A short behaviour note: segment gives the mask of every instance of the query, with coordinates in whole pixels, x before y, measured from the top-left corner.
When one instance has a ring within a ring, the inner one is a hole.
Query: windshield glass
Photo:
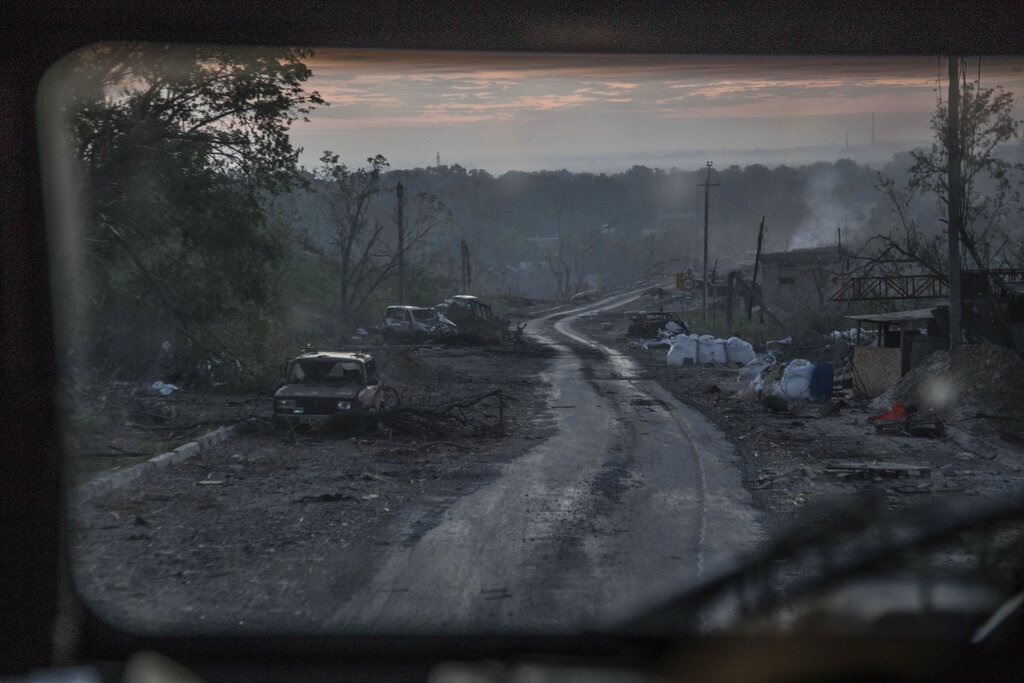
[[[628,623],[691,588],[764,556],[784,593],[828,572],[779,540],[818,547],[833,528],[844,541],[835,566],[856,569],[870,524],[923,502],[962,513],[1022,491],[1024,336],[1024,173],[1017,94],[1024,91],[1024,61],[1016,58],[854,57],[740,57],[400,52],[110,43],[86,47],[50,69],[40,100],[67,451],[71,467],[69,541],[76,589],[90,610],[126,629],[145,632],[462,633],[576,633]],[[360,363],[291,359],[316,349],[371,354],[370,385],[273,400],[282,379],[304,382],[363,380]],[[965,541],[936,554],[936,572],[978,568],[979,546]],[[726,601],[697,619],[671,618],[696,630],[731,627],[741,609]],[[435,323],[445,301],[482,311],[426,333],[395,321]]]
[[[296,361],[292,366],[291,378],[296,381],[318,382],[331,381],[360,381],[362,376],[362,368],[360,363],[356,362],[311,360],[307,361]]]
[[[429,323],[436,322],[440,319],[437,311],[430,309],[413,309],[412,314],[415,321],[422,323]]]

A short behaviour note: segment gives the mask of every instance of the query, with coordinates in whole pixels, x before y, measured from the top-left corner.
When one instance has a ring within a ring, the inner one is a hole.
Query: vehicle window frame
[[[328,45],[373,44],[402,48],[425,45],[440,48],[454,43],[461,48],[538,50],[591,48],[599,51],[626,44],[632,50],[700,51],[814,49],[838,52],[853,41],[853,51],[866,42],[881,51],[877,38],[803,37],[782,20],[769,45],[762,39],[747,45],[724,32],[750,23],[737,18],[719,23],[708,35],[667,37],[663,29],[645,33],[623,26],[623,37],[594,37],[574,43],[580,36],[543,31],[502,33],[456,24],[453,37],[423,34],[422,24],[412,27],[390,22],[391,32],[381,30],[377,22],[388,13],[352,9],[351,20],[335,26],[323,20],[311,2],[297,2],[288,22],[273,22],[244,11],[228,11],[221,17],[207,8],[183,19],[159,4],[143,0],[135,11],[119,13],[108,9],[67,9],[49,31],[15,13],[15,30],[27,22],[27,41],[46,35],[37,49],[23,49],[26,38],[17,36],[7,54],[22,53],[4,68],[6,83],[17,83],[3,94],[10,117],[4,139],[14,138],[11,169],[21,177],[4,177],[16,218],[10,223],[0,272],[9,273],[16,285],[0,289],[6,311],[23,324],[2,334],[13,357],[35,359],[22,370],[11,366],[8,388],[29,404],[23,419],[4,425],[6,472],[28,472],[32,486],[18,486],[27,476],[3,477],[12,483],[9,506],[18,513],[5,525],[11,566],[27,568],[16,575],[35,587],[17,600],[18,634],[0,648],[7,670],[45,666],[62,657],[53,653],[52,642],[56,614],[78,640],[61,632],[56,636],[73,659],[116,661],[145,646],[173,655],[192,657],[203,651],[209,659],[239,657],[237,642],[217,635],[149,637],[116,630],[67,597],[67,558],[60,553],[66,503],[57,495],[65,462],[53,428],[60,410],[52,359],[56,356],[47,268],[18,265],[42,263],[55,268],[56,260],[48,260],[36,144],[38,140],[32,113],[34,92],[23,83],[41,74],[46,65],[79,46],[113,37],[205,42],[228,36],[243,36],[252,43],[281,44],[308,41]],[[324,660],[341,659],[345,653],[370,659],[388,652],[426,659],[437,652],[429,647],[385,638],[347,641],[306,639],[301,647],[286,638],[267,638],[248,655],[263,663],[282,656],[292,662],[311,652],[319,652]],[[1007,39],[954,30],[955,17],[935,19],[950,31],[932,30],[934,23],[924,23],[922,34],[912,33],[910,48],[924,52],[963,48],[963,53],[998,52]],[[581,640],[551,638],[511,640],[501,647],[467,638],[444,641],[461,653],[503,654],[510,648],[546,648],[577,643],[585,654],[601,651]],[[245,5],[221,3],[217,7],[241,10]],[[952,35],[952,47],[941,41]]]

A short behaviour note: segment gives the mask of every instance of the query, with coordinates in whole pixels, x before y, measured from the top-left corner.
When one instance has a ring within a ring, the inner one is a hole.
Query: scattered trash
[[[646,351],[659,346],[671,346],[673,342],[672,338],[665,338],[648,340],[639,343],[639,348]]]
[[[972,433],[994,434],[1008,429],[1023,434],[1015,425],[1019,419],[1023,393],[1020,379],[1024,374],[1024,360],[1014,350],[990,344],[965,344],[952,351],[938,350],[921,361],[892,387],[871,402],[872,409],[883,410],[893,402],[919,406],[920,410],[936,417],[958,422],[970,419]]]
[[[738,382],[742,385],[747,385],[754,388],[756,392],[760,388],[753,385],[761,378],[762,372],[769,367],[775,365],[777,361],[775,356],[769,352],[755,357],[749,361],[739,370],[738,377]]]
[[[880,420],[873,423],[877,432],[884,434],[931,438],[942,436],[944,432],[944,423],[940,420],[918,419],[907,419],[905,420]]]
[[[889,411],[868,417],[868,422],[873,425],[879,433],[894,435],[905,435],[919,437],[936,437],[944,434],[944,425],[941,420],[932,418],[919,416],[915,406],[906,406],[898,402],[893,402]]]
[[[738,394],[742,397],[755,397],[761,399],[765,396],[773,396],[791,399],[831,399],[834,373],[831,363],[815,363],[805,359],[794,359],[781,365],[771,352],[751,358],[740,370],[737,378],[741,388]]]
[[[906,419],[908,412],[904,405],[897,402],[891,403],[891,409],[887,412],[878,414],[868,417],[868,422],[887,421],[901,421]]]
[[[762,394],[793,399],[806,399],[811,398],[810,386],[815,364],[805,359],[795,359],[782,366],[782,374],[777,379],[765,377],[765,372],[760,373],[763,385],[760,391]]]
[[[636,338],[657,339],[674,336],[681,333],[689,333],[687,325],[670,313],[661,311],[644,312],[636,312],[629,315],[630,324],[626,336],[630,338]],[[678,329],[675,333],[670,331],[665,328],[670,322],[674,324],[673,330]]]
[[[163,396],[167,396],[179,389],[176,385],[171,384],[160,381],[155,381],[149,388]]]
[[[665,325],[663,329],[671,335],[674,336],[688,332],[682,325],[670,319]]]
[[[868,463],[841,462],[827,464],[824,469],[825,473],[845,478],[857,478],[876,477],[893,478],[908,477],[929,478],[931,473],[931,467],[891,462],[874,462]]]

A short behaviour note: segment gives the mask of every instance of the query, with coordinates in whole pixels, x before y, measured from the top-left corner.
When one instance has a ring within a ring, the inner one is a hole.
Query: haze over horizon
[[[300,164],[315,168],[324,149],[337,152],[349,167],[361,166],[369,156],[384,154],[394,170],[453,164],[498,175],[508,171],[563,170],[615,174],[638,164],[654,168],[698,169],[711,160],[717,168],[758,163],[768,166],[801,164],[847,158],[876,167],[886,163],[895,152],[932,142],[929,120],[940,96],[945,98],[945,62],[936,57],[762,57],[466,53],[325,49],[308,60],[314,76],[306,84],[331,104],[314,110],[308,122],[296,122],[291,133],[295,144],[304,148]],[[1002,86],[1014,93],[1024,89],[1024,59],[984,57],[968,60],[967,74],[972,80],[980,74],[982,87]]]

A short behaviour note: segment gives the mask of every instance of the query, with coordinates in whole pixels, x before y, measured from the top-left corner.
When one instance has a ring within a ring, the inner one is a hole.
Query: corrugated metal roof
[[[915,322],[932,319],[932,312],[936,307],[930,308],[902,311],[897,311],[885,313],[857,314],[843,316],[844,318],[857,321],[874,323]]]

